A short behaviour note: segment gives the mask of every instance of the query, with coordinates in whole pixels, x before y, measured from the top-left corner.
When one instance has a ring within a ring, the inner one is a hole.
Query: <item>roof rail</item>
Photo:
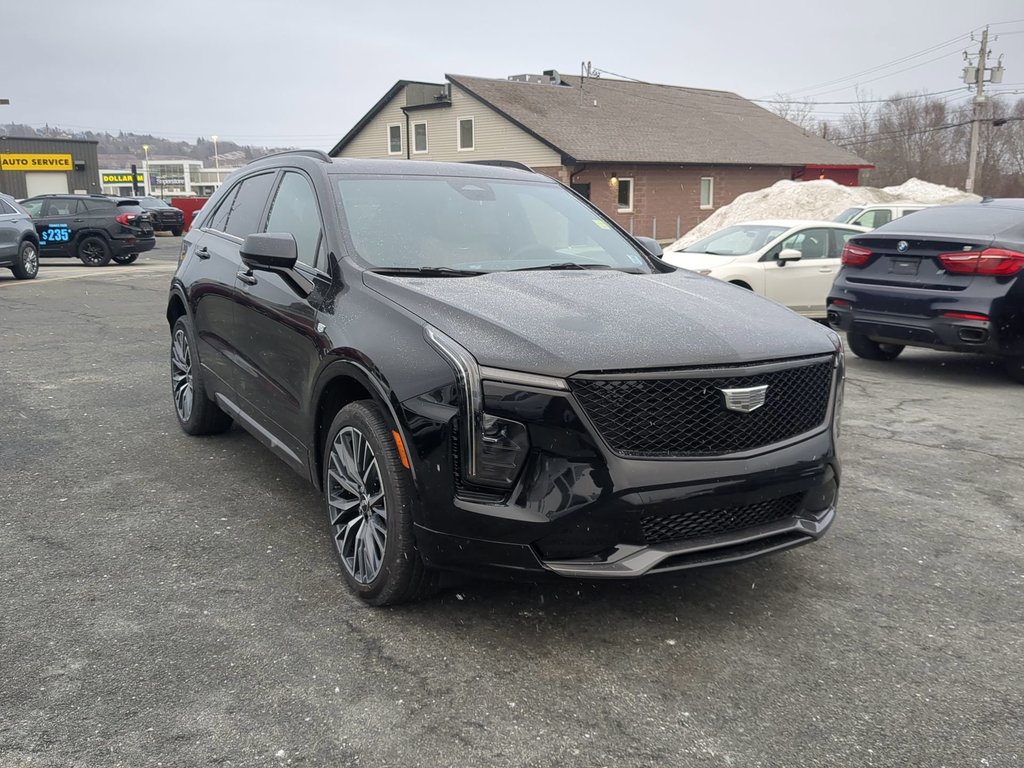
[[[527,165],[517,161],[496,159],[498,160],[475,160],[463,161],[467,164],[501,167],[522,170],[533,173],[536,173],[532,168]]]
[[[321,150],[309,149],[292,149],[272,153],[262,156],[251,161],[247,164],[250,164],[270,158],[286,155],[301,155],[311,157],[327,163],[333,163],[332,158],[325,152]]]

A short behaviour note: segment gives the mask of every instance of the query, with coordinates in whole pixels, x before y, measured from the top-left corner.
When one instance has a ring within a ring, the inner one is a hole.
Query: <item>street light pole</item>
[[[148,168],[148,161],[149,145],[144,143],[143,147],[145,156],[144,159],[144,192],[149,196],[151,187],[150,184]]]
[[[219,187],[221,180],[219,170],[219,155],[217,146],[218,136],[216,135],[212,135],[212,139],[214,146],[214,152],[215,166],[217,181],[217,187]]]

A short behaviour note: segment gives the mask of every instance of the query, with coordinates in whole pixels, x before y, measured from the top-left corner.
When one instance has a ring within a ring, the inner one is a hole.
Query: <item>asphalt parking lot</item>
[[[845,468],[839,520],[823,542],[743,565],[631,583],[454,583],[429,602],[386,610],[363,608],[344,587],[315,492],[239,428],[215,438],[188,439],[175,424],[169,393],[165,301],[180,239],[160,237],[157,249],[128,267],[87,268],[73,262],[43,261],[39,280],[18,282],[0,270],[0,649],[0,766],[787,766],[1019,766],[1024,757],[1024,387],[1010,383],[990,360],[913,350],[891,364],[851,360],[843,441]]]

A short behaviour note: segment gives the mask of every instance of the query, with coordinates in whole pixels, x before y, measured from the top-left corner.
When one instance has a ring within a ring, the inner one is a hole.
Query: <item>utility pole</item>
[[[965,186],[967,192],[973,192],[976,184],[977,157],[979,148],[980,120],[985,101],[984,90],[988,41],[988,26],[986,26],[982,34],[975,76],[976,93],[973,102],[973,110],[970,145],[968,163],[968,173]],[[966,67],[965,72],[965,81],[970,73],[971,67]]]

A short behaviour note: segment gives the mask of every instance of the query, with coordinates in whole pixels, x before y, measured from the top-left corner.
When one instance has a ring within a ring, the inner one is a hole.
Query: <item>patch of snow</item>
[[[678,250],[725,227],[751,221],[771,219],[800,219],[829,221],[848,208],[880,203],[909,202],[940,204],[979,201],[980,197],[961,190],[912,178],[900,185],[882,188],[843,186],[831,180],[813,180],[805,182],[782,180],[767,188],[739,195],[731,204],[722,207],[665,249],[667,251]]]

